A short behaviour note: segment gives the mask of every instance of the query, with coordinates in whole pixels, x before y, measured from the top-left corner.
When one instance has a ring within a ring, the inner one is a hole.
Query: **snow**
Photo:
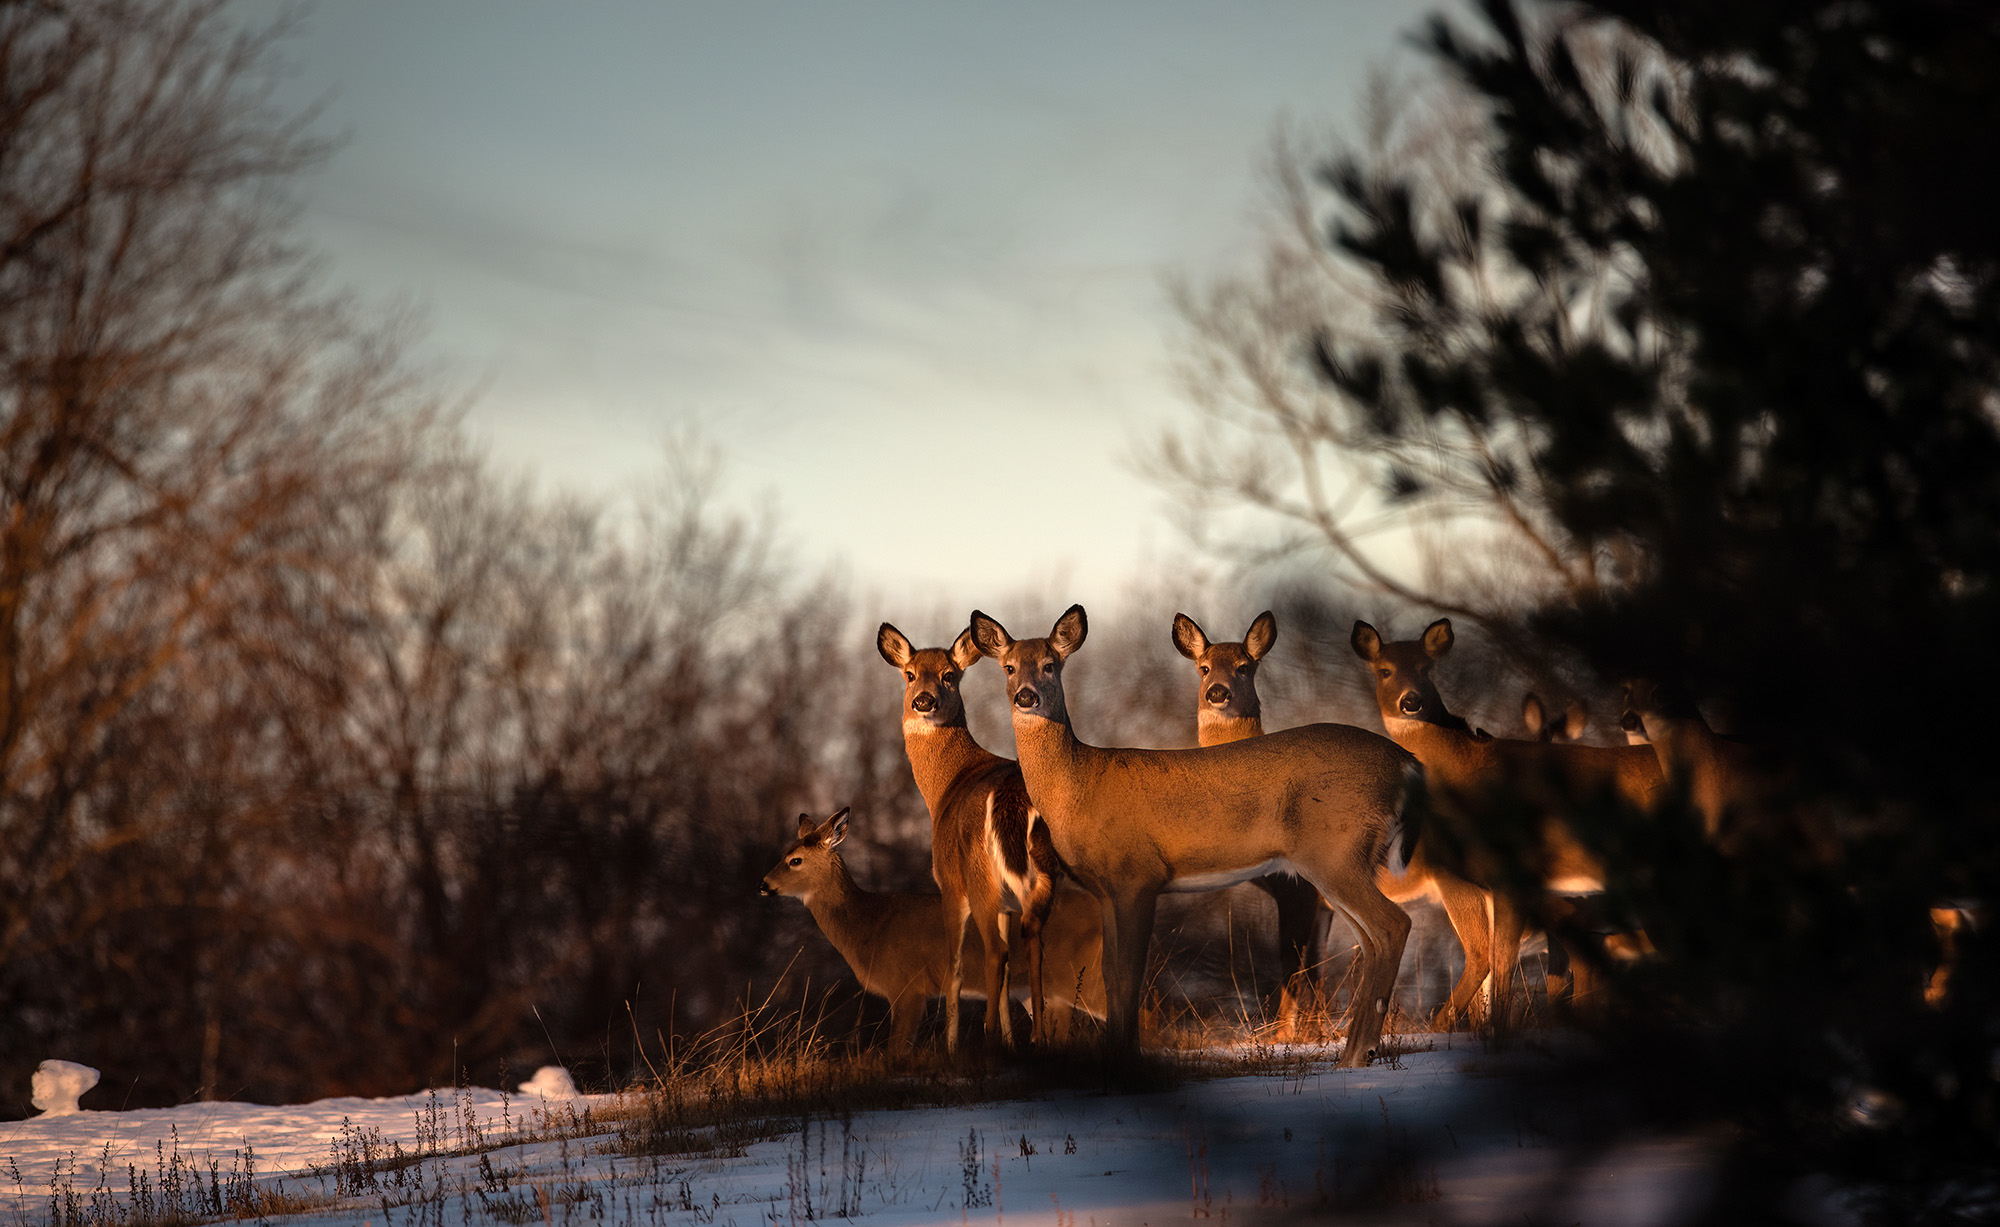
[[[579,1093],[568,1070],[560,1066],[541,1066],[533,1078],[520,1084],[518,1089],[525,1095],[540,1100],[566,1100],[578,1098]]]
[[[148,1191],[164,1190],[177,1167],[229,1197],[248,1186],[311,1198],[294,1222],[350,1223],[580,1221],[740,1225],[846,1218],[883,1226],[1006,1221],[1007,1214],[1088,1227],[1207,1218],[1257,1220],[1358,1203],[1369,1220],[1466,1224],[1495,1222],[1662,1224],[1686,1217],[1704,1185],[1707,1155],[1697,1143],[1667,1138],[1594,1150],[1558,1109],[1524,1099],[1508,1069],[1534,1056],[1440,1045],[1362,1070],[1335,1070],[1328,1059],[1298,1061],[1291,1072],[1187,1082],[1169,1091],[1114,1096],[1079,1090],[971,1106],[857,1113],[845,1119],[778,1122],[776,1137],[690,1155],[630,1154],[607,1125],[633,1101],[605,1095],[522,1101],[493,1090],[460,1088],[386,1099],[343,1098],[284,1107],[202,1102],[165,1110],[93,1111],[0,1123],[0,1222],[46,1223],[66,1185],[70,1208],[128,1196],[135,1172]],[[365,1153],[378,1157],[431,1152],[419,1163],[342,1166]],[[546,1087],[559,1081],[545,1069],[525,1087]],[[586,1112],[596,1134],[580,1135]]]
[[[99,1070],[82,1064],[56,1059],[42,1061],[31,1079],[31,1103],[47,1116],[60,1116],[80,1112],[79,1097],[97,1085],[101,1075]]]

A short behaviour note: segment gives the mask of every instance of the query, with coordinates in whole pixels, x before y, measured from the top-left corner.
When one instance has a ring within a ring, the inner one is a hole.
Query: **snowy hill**
[[[1304,1059],[1290,1073],[1190,1082],[1168,1091],[1123,1096],[1067,1091],[1036,1099],[767,1123],[760,1140],[696,1139],[705,1152],[643,1154],[626,1128],[637,1101],[612,1095],[547,1099],[460,1087],[389,1099],[336,1099],[285,1107],[209,1102],[163,1110],[95,1111],[0,1124],[0,1221],[33,1224],[255,1217],[291,1222],[763,1224],[844,1218],[881,1225],[1005,1222],[1008,1215],[1057,1224],[1260,1220],[1341,1209],[1375,1222],[1671,1223],[1702,1184],[1703,1152],[1673,1139],[1597,1152],[1559,1110],[1525,1098],[1506,1070],[1534,1057],[1494,1058],[1475,1045],[1408,1054],[1387,1065],[1344,1072]]]

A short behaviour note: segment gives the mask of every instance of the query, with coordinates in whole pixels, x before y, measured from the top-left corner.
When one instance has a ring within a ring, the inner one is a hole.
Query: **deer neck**
[[[1016,745],[1025,786],[1045,816],[1069,811],[1069,801],[1075,794],[1088,768],[1085,759],[1095,750],[1077,740],[1068,720],[1017,716],[1014,721]]]
[[[1460,718],[1452,717],[1448,724],[1384,714],[1384,723],[1391,739],[1417,757],[1428,771],[1452,773],[1456,770],[1473,768],[1488,759],[1492,740],[1479,738]]]
[[[853,880],[841,860],[834,859],[826,882],[801,898],[825,936],[852,963],[868,918],[880,901],[875,894],[859,887]]]
[[[1205,747],[1225,744],[1263,735],[1261,716],[1226,716],[1204,708],[1198,712],[1198,745]]]
[[[1700,718],[1651,716],[1646,719],[1645,727],[1663,768],[1668,774],[1692,769],[1701,757],[1712,754],[1715,735]]]
[[[932,725],[921,721],[906,719],[904,723],[905,746],[917,786],[933,816],[937,814],[943,797],[954,782],[967,771],[999,758],[976,743],[963,722],[946,725]]]

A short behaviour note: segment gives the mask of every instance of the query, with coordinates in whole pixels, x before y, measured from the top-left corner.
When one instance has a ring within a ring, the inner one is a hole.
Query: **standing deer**
[[[1171,637],[1178,651],[1196,665],[1198,671],[1197,712],[1198,745],[1206,747],[1263,735],[1261,708],[1254,680],[1258,664],[1276,641],[1275,616],[1268,610],[1254,618],[1241,643],[1212,643],[1192,618],[1176,613]],[[1324,961],[1325,927],[1319,895],[1309,882],[1292,874],[1273,874],[1252,879],[1250,883],[1270,896],[1277,908],[1280,992],[1276,1014],[1282,1034],[1291,1035],[1296,1028],[1301,994],[1317,986]]]
[[[1572,704],[1565,712],[1561,722],[1552,722],[1542,701],[1534,692],[1528,692],[1523,699],[1523,723],[1529,740],[1543,742],[1580,742],[1587,724],[1587,713],[1580,704]]]
[[[933,822],[933,876],[941,891],[944,922],[952,933],[963,933],[969,921],[983,952],[987,1001],[1006,1001],[1010,968],[1009,916],[1019,916],[1021,949],[1026,953],[1034,1040],[1045,1037],[1041,935],[1062,869],[1046,831],[1029,801],[1018,764],[979,747],[967,728],[960,684],[964,670],[981,659],[968,632],[961,632],[951,648],[914,649],[902,633],[885,621],[878,630],[878,651],[905,679],[902,726],[907,757]],[[963,970],[962,947],[954,945],[947,1003],[947,1051],[956,1051]],[[988,1008],[985,1030],[988,1045],[1013,1043],[1011,1012]]]
[[[1455,639],[1448,618],[1431,623],[1419,640],[1385,643],[1372,625],[1357,620],[1350,637],[1354,651],[1375,672],[1378,707],[1388,735],[1423,762],[1433,798],[1476,823],[1481,808],[1496,794],[1509,790],[1535,799],[1545,813],[1533,867],[1552,894],[1588,894],[1602,889],[1603,866],[1577,842],[1560,815],[1568,800],[1611,788],[1635,806],[1649,807],[1663,780],[1656,757],[1648,746],[1601,747],[1579,744],[1499,739],[1473,731],[1465,721],[1447,710],[1430,675],[1435,664],[1449,652]],[[1525,919],[1502,893],[1493,895],[1492,963],[1495,970],[1493,1014],[1505,1021]],[[1587,966],[1571,952],[1578,997],[1589,992]]]
[[[1701,817],[1705,836],[1725,852],[1734,852],[1752,835],[1788,841],[1795,850],[1824,865],[1837,857],[1834,834],[1819,812],[1801,807],[1790,800],[1790,773],[1767,747],[1714,732],[1690,696],[1677,686],[1641,679],[1625,683],[1621,726],[1637,733],[1655,753],[1664,777],[1686,790],[1687,798]]]
[[[1085,641],[1087,622],[1083,607],[1072,605],[1044,638],[1015,640],[990,616],[974,611],[969,628],[979,651],[998,660],[1004,671],[1023,779],[1066,867],[1103,904],[1108,1043],[1121,1050],[1135,1046],[1142,981],[1158,896],[1165,891],[1207,891],[1275,872],[1298,872],[1355,926],[1362,945],[1364,970],[1348,1014],[1343,1066],[1365,1066],[1381,1034],[1410,921],[1375,885],[1375,870],[1386,861],[1400,872],[1416,832],[1404,822],[1404,805],[1422,780],[1414,758],[1379,736],[1348,726],[1320,724],[1211,747],[1175,750],[1099,748],[1076,739],[1061,681],[1063,666]]]
[[[1256,667],[1275,642],[1277,631],[1274,615],[1269,610],[1255,618],[1241,643],[1212,643],[1194,620],[1177,612],[1173,625],[1174,643],[1199,668],[1198,731],[1201,746],[1217,745],[1262,735],[1261,706],[1256,687]],[[1472,1009],[1489,971],[1490,916],[1486,891],[1431,863],[1420,836],[1404,872],[1394,873],[1385,866],[1376,876],[1377,887],[1391,900],[1403,905],[1420,898],[1435,897],[1441,902],[1465,952],[1465,967],[1441,1015],[1449,1021]],[[1270,875],[1252,881],[1277,901],[1284,990],[1279,1016],[1285,1032],[1292,1030],[1297,1008],[1295,977],[1316,976],[1323,961],[1325,929],[1317,911],[1321,899],[1310,884],[1292,875]]]
[[[866,990],[889,1001],[892,1041],[898,1050],[909,1050],[928,998],[950,995],[955,963],[976,952],[973,936],[960,924],[957,943],[941,915],[938,895],[864,890],[853,881],[836,849],[847,833],[849,811],[845,807],[818,825],[802,813],[796,838],[759,884],[762,895],[799,897]],[[1047,1001],[1103,1016],[1100,911],[1084,892],[1073,888],[1056,893],[1042,937],[1047,963],[1056,973]],[[1006,1006],[988,997],[987,1014],[1006,1012]]]

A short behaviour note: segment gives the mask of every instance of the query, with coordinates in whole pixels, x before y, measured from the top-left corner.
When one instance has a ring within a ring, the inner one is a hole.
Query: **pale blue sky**
[[[433,323],[427,352],[479,393],[468,424],[501,463],[579,492],[614,491],[658,470],[661,440],[690,422],[726,451],[739,495],[773,494],[803,559],[844,558],[866,588],[962,601],[1055,584],[1065,599],[1108,600],[1136,569],[1169,566],[1184,550],[1156,492],[1125,463],[1134,443],[1186,408],[1172,376],[1167,276],[1210,274],[1253,256],[1259,160],[1281,115],[1315,126],[1345,120],[1371,67],[1408,54],[1404,40],[1430,6],[1389,0],[1210,4],[735,3],[731,5],[323,0],[286,48],[298,69],[287,96],[327,99],[326,124],[352,140],[308,185],[307,229],[329,254],[334,278],[372,298],[414,298]]]

